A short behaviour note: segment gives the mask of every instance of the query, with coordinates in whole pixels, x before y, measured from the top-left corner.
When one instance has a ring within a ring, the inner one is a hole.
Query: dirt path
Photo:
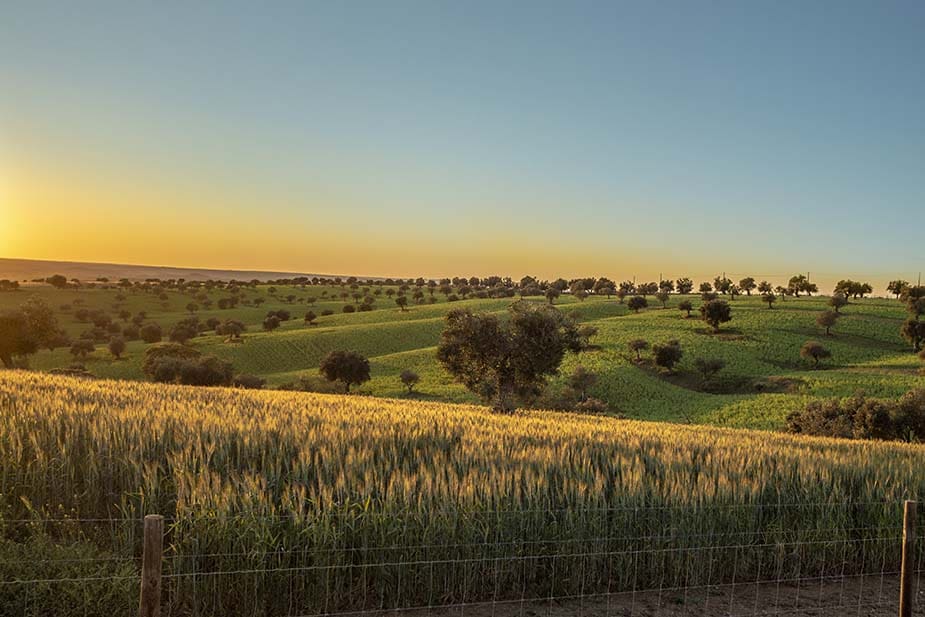
[[[712,586],[708,589],[698,589],[618,593],[591,597],[537,601],[521,599],[473,603],[460,607],[397,611],[388,615],[412,615],[419,617],[689,617],[697,616],[750,617],[785,615],[795,617],[807,616],[820,617],[850,616],[861,617],[895,617],[898,613],[899,584],[897,576],[872,576],[806,581],[795,584],[747,584]],[[914,615],[925,616],[925,585],[918,584]]]

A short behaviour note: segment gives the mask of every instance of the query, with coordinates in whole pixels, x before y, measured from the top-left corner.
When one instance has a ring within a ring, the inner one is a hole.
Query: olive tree
[[[370,367],[368,359],[358,353],[350,351],[332,351],[323,358],[319,370],[322,375],[330,382],[341,382],[344,386],[344,392],[349,393],[351,385],[358,385],[370,380]]]
[[[831,352],[820,343],[817,341],[806,341],[801,348],[800,355],[806,359],[810,359],[814,362],[813,367],[818,368],[822,359],[831,357]]]
[[[501,320],[497,315],[473,312],[467,309],[452,310],[447,316],[437,351],[437,359],[453,377],[499,412],[513,412],[517,401],[524,401],[537,394],[545,384],[546,378],[556,373],[567,351],[581,351],[581,339],[574,322],[549,305],[536,305],[521,300],[511,306],[509,320]]]
[[[826,336],[830,336],[831,334],[830,330],[837,322],[839,316],[838,312],[827,310],[822,312],[817,316],[816,321],[817,325],[823,328]]]
[[[729,304],[722,300],[710,300],[701,305],[700,310],[703,320],[712,327],[714,332],[719,332],[719,324],[731,321],[731,310]]]
[[[420,380],[420,376],[414,371],[410,369],[404,369],[399,376],[400,381],[407,389],[408,394],[412,393],[415,386]]]

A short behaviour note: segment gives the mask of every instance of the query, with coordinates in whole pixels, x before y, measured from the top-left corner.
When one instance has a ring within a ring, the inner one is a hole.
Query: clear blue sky
[[[7,228],[0,231],[0,255],[381,274],[630,274],[789,273],[795,270],[874,277],[911,276],[925,265],[925,2],[663,2],[640,3],[440,2],[220,3],[5,3],[0,12],[0,208],[7,209]]]

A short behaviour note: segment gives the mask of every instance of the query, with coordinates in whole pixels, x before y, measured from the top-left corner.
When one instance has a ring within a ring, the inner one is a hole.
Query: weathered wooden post
[[[164,529],[164,520],[162,515],[147,515],[144,519],[143,548],[143,558],[141,576],[141,584],[139,610],[139,617],[160,617],[161,585]]]
[[[912,617],[913,611],[913,578],[914,570],[917,505],[916,501],[906,500],[904,507],[903,536],[899,613],[900,617]]]

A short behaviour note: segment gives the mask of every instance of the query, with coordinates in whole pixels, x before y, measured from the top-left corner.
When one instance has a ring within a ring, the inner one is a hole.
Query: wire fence
[[[480,617],[642,616],[899,615],[905,529],[902,503],[879,503],[624,507],[517,511],[500,509],[471,512],[367,512],[321,522],[310,516],[244,514],[239,517],[177,516],[165,518],[156,595],[161,615],[242,615],[266,617],[329,617],[384,614],[446,615]],[[140,518],[36,518],[0,519],[0,615],[93,615],[137,614],[144,572],[145,522]],[[925,534],[920,526],[907,556],[905,576],[911,583],[909,615],[925,615]],[[256,518],[262,522],[258,534],[248,523]]]

